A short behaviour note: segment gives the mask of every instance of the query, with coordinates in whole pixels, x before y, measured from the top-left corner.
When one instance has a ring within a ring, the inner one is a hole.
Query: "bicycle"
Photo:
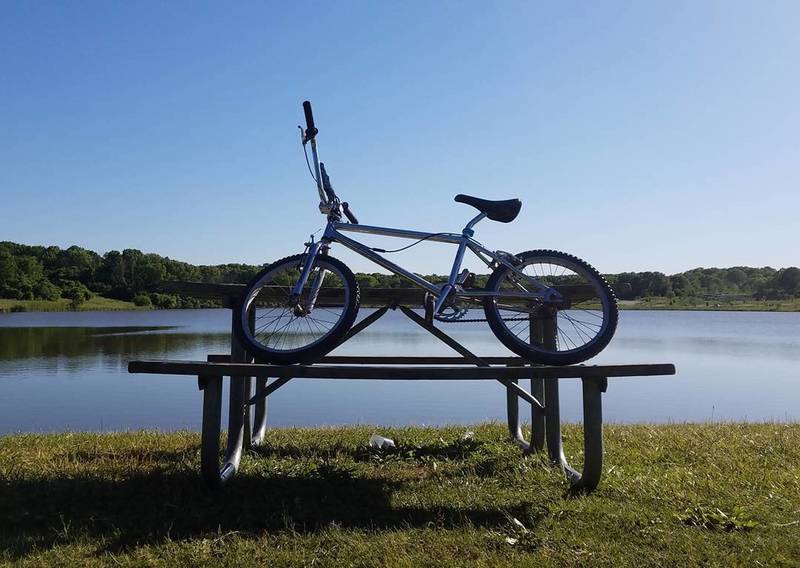
[[[333,188],[324,164],[319,161],[316,138],[318,133],[309,101],[303,102],[306,128],[299,127],[307,165],[319,193],[319,211],[327,217],[327,224],[320,240],[310,239],[303,253],[278,260],[260,271],[247,286],[235,320],[235,334],[257,360],[279,364],[307,363],[316,361],[340,344],[357,317],[361,294],[354,274],[344,263],[328,255],[332,244],[338,243],[425,291],[425,312],[428,322],[486,321],[496,337],[511,351],[534,363],[557,365],[576,364],[594,356],[607,346],[616,329],[618,314],[615,294],[600,273],[582,259],[553,250],[533,250],[516,254],[489,250],[474,239],[474,226],[485,218],[506,224],[518,217],[522,204],[519,199],[493,201],[460,194],[454,200],[474,207],[480,212],[458,233],[441,232],[435,233],[361,225],[347,202],[341,202]],[[446,283],[437,285],[378,254],[396,252],[367,246],[342,233],[346,232],[387,236],[416,241],[405,249],[427,240],[457,245],[457,251]],[[477,276],[460,268],[466,251],[470,250],[492,271],[484,287],[476,287]],[[482,305],[485,319],[464,319],[469,308]],[[307,144],[311,146],[313,170],[308,160]],[[542,326],[550,326],[549,333],[541,333]]]

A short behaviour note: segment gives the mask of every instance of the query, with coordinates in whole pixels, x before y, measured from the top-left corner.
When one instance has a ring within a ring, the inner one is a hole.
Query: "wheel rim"
[[[345,276],[339,268],[321,258],[310,273],[300,296],[294,299],[292,290],[300,275],[300,262],[285,263],[264,274],[252,287],[241,313],[243,330],[249,341],[262,350],[273,353],[293,353],[309,349],[323,342],[335,332],[344,318],[353,293]],[[311,291],[319,277],[323,278],[316,301],[311,307]],[[255,324],[251,330],[248,320],[248,312],[255,308]]]
[[[500,298],[494,300],[500,323],[512,338],[525,347],[529,347],[541,352],[567,355],[591,348],[604,338],[611,319],[611,300],[603,284],[594,273],[580,264],[560,257],[538,256],[524,261],[515,267],[526,276],[548,286],[556,288],[564,297],[566,302],[559,304],[549,304],[537,301],[511,303]],[[494,291],[511,291],[530,290],[530,282],[525,286],[525,279],[508,270],[494,287]],[[555,336],[555,342],[551,343],[547,338]]]

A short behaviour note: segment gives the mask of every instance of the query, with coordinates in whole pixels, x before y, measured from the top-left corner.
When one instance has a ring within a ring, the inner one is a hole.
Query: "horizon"
[[[433,6],[373,4],[294,6],[197,7],[191,3],[119,5],[97,3],[82,11],[53,5],[9,4],[0,7],[0,67],[7,87],[0,92],[0,188],[5,202],[0,240],[78,245],[91,250],[140,249],[194,264],[261,263],[299,252],[308,236],[323,224],[298,140],[304,98],[313,102],[322,159],[328,165],[334,187],[363,223],[433,231],[459,231],[474,211],[451,200],[459,192],[490,199],[520,197],[524,208],[514,223],[481,222],[475,236],[487,246],[515,252],[550,248],[574,254],[606,273],[656,271],[672,274],[705,266],[795,266],[800,199],[797,151],[800,37],[796,33],[800,5],[784,2],[767,5],[678,2],[663,6],[614,3],[596,7],[464,4],[447,3]],[[423,245],[391,257],[416,272],[435,273],[450,267],[453,251]],[[361,272],[374,271],[371,264],[340,247],[332,252]]]

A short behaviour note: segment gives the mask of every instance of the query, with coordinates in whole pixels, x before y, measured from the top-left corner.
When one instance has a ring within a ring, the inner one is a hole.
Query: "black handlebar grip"
[[[307,127],[306,134],[306,138],[309,139],[313,138],[318,132],[315,126],[314,121],[311,105],[310,101],[304,101],[303,106]]]

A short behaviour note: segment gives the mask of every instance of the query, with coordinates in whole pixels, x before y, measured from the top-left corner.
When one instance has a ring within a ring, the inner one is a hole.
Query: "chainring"
[[[434,317],[437,321],[446,322],[456,322],[465,317],[469,310],[468,308],[455,306],[450,305],[444,308],[441,313],[435,314]]]

